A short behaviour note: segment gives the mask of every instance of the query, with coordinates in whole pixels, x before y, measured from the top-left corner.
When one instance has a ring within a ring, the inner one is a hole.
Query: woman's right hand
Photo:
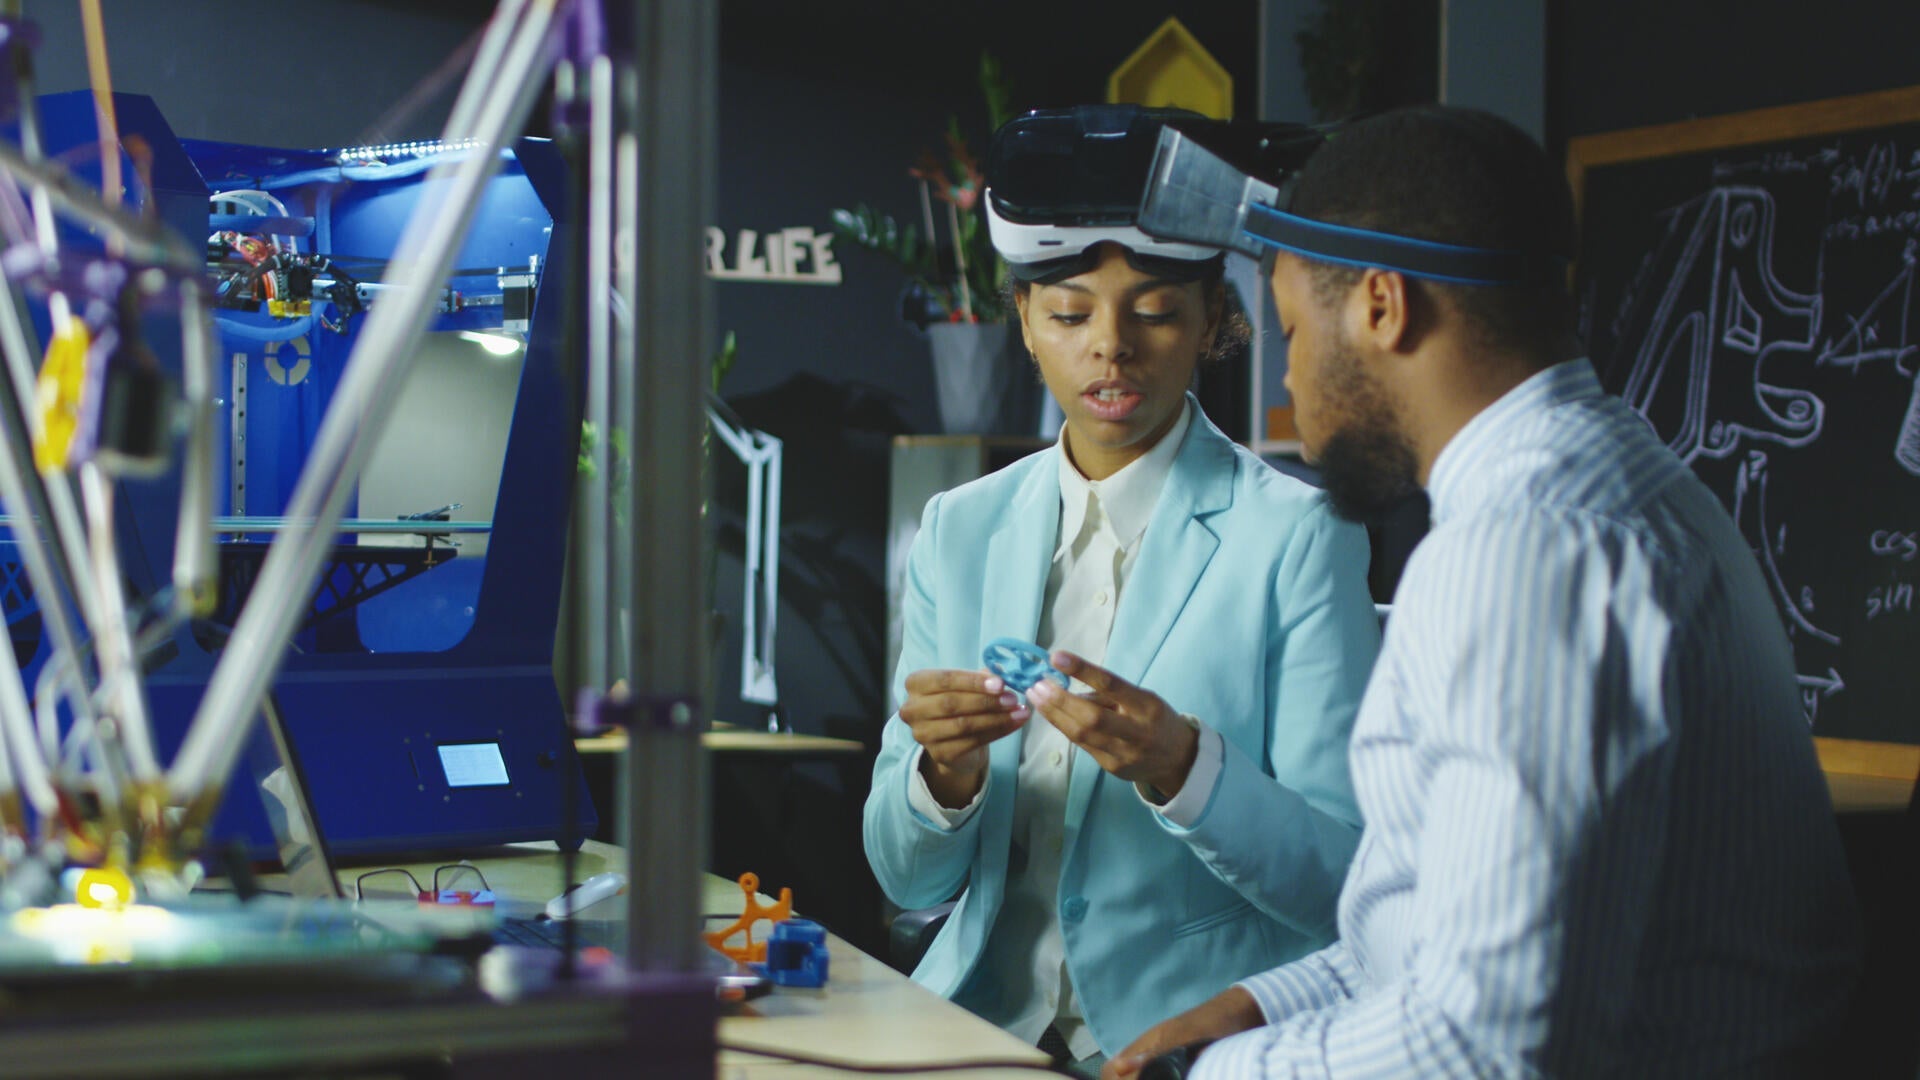
[[[898,713],[923,749],[921,769],[931,793],[942,806],[960,808],[970,802],[984,784],[988,758],[987,745],[1022,728],[1031,712],[999,677],[983,671],[925,669],[908,674],[906,681],[907,696]]]

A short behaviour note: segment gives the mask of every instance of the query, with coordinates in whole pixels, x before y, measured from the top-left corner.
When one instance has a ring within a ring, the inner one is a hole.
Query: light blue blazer
[[[1223,733],[1226,759],[1214,797],[1192,829],[1176,826],[1141,802],[1133,785],[1105,773],[1078,749],[1070,769],[1059,902],[1067,962],[1084,1015],[1103,1051],[1116,1053],[1148,1027],[1205,1000],[1235,980],[1315,951],[1334,938],[1335,903],[1361,827],[1346,762],[1349,730],[1380,641],[1365,577],[1369,551],[1362,528],[1335,518],[1318,491],[1269,467],[1215,429],[1196,409],[1156,507],[1118,607],[1104,666]],[[903,605],[903,647],[895,678],[896,700],[905,700],[905,675],[926,668],[980,669],[983,646],[995,637],[1035,638],[1057,536],[1060,505],[1057,446],[930,500],[912,550]],[[905,909],[961,898],[959,904],[912,977],[991,1020],[1008,1021],[1018,1003],[999,1000],[1008,980],[978,964],[1005,894],[1022,732],[990,746],[990,790],[980,809],[955,831],[945,832],[911,809],[906,792],[917,744],[897,714],[886,723],[864,819],[865,851],[886,894]]]

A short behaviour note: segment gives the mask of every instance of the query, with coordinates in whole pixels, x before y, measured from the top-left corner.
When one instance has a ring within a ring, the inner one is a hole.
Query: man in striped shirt
[[[1306,163],[1282,225],[1272,280],[1301,435],[1337,506],[1358,513],[1422,485],[1432,500],[1432,529],[1409,561],[1351,741],[1351,769],[1366,829],[1338,904],[1339,943],[1237,985],[1145,1034],[1107,1066],[1109,1078],[1131,1076],[1154,1053],[1207,1040],[1193,1077],[1791,1076],[1844,1006],[1859,962],[1856,914],[1829,801],[1799,702],[1790,647],[1753,555],[1718,502],[1579,358],[1564,270],[1465,285],[1422,262],[1422,246],[1513,253],[1548,268],[1574,251],[1572,203],[1560,174],[1526,135],[1484,112],[1428,107],[1386,114],[1342,129]],[[1405,269],[1324,257],[1313,230],[1331,224],[1412,254]]]

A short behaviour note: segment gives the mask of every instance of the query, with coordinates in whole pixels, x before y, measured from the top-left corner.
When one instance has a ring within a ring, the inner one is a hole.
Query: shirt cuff
[[[1223,736],[1194,717],[1182,713],[1180,717],[1197,731],[1198,741],[1195,760],[1181,789],[1173,798],[1163,801],[1158,798],[1159,793],[1144,783],[1135,783],[1135,790],[1144,802],[1173,824],[1182,828],[1191,828],[1195,826],[1209,805],[1223,768],[1224,758]]]
[[[1291,1016],[1327,1008],[1354,996],[1362,978],[1343,942],[1335,942],[1318,952],[1277,968],[1248,977],[1235,984],[1252,995],[1268,1024],[1277,1023]]]
[[[980,789],[969,803],[962,807],[950,809],[940,804],[930,791],[920,767],[925,748],[917,748],[908,765],[910,776],[907,787],[907,797],[911,808],[943,831],[955,831],[969,819],[981,803],[990,781],[990,774],[984,779]]]

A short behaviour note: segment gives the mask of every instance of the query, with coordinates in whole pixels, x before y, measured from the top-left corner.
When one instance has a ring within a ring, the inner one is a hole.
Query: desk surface
[[[923,988],[889,966],[829,934],[830,973],[828,986],[818,990],[780,988],[722,1017],[718,1028],[720,1076],[728,1080],[756,1080],[859,1075],[851,1072],[795,1065],[728,1048],[758,1048],[869,1065],[933,1065],[954,1061],[1019,1060],[1045,1065],[1045,1054]],[[548,899],[559,889],[559,854],[551,844],[522,844],[490,849],[470,857],[497,892],[519,901]],[[744,897],[737,882],[707,874],[703,881],[702,912],[728,915],[744,910]],[[610,845],[589,841],[576,856],[576,880],[607,870],[626,870],[625,852]],[[1033,1077],[1034,1071],[1019,1069],[941,1071],[940,1076],[976,1080],[992,1077]],[[419,876],[448,860],[402,864]],[[340,876],[351,878],[365,867],[343,870]],[[763,941],[767,926],[756,928],[755,939]],[[777,893],[780,882],[762,882]],[[803,896],[796,905],[804,915]]]
[[[744,728],[717,726],[702,734],[702,743],[709,751],[807,755],[858,754],[866,748],[859,741],[825,736],[790,733],[762,732]],[[581,754],[589,755],[618,753],[627,749],[626,731],[617,729],[602,735],[575,739],[575,745]]]
[[[1044,1053],[918,985],[883,962],[829,934],[830,971],[828,985],[820,990],[781,990],[743,1005],[737,1014],[722,1017],[719,1028],[721,1077],[760,1080],[789,1077],[856,1075],[845,1071],[796,1066],[744,1053],[734,1048],[765,1048],[798,1055],[850,1061],[866,1065],[934,1065],[947,1062],[1015,1060],[1045,1065]],[[744,899],[736,883],[708,875],[704,896],[707,912],[742,911]],[[1034,1077],[1033,1070],[1015,1069],[942,1071],[941,1077]]]

